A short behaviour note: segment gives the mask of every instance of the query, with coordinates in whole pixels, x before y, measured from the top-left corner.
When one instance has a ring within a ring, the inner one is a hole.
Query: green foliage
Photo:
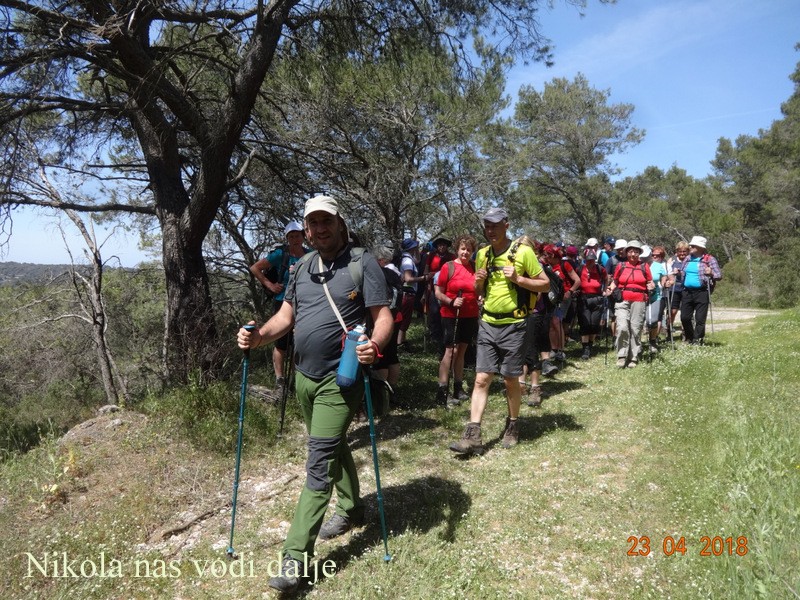
[[[235,386],[235,382],[216,382],[206,386],[198,384],[199,376],[195,376],[187,385],[171,389],[162,394],[152,394],[143,402],[142,409],[164,423],[165,430],[179,431],[180,436],[186,438],[199,448],[222,454],[235,450],[237,437],[240,400],[240,389]],[[254,401],[251,397],[250,406],[246,405],[244,436],[244,445],[248,448],[258,448],[274,438],[277,428],[277,421],[271,414],[253,406]]]
[[[504,133],[509,137],[502,145],[491,143],[488,153],[508,162],[518,182],[525,182],[517,197],[527,203],[544,229],[553,229],[554,220],[568,221],[564,233],[584,238],[596,234],[598,229],[602,231],[612,205],[610,177],[617,172],[609,160],[612,155],[640,142],[644,133],[631,125],[633,106],[629,104],[608,104],[610,92],[593,89],[584,76],[579,75],[572,81],[559,77],[547,83],[541,92],[525,85],[521,88],[513,117]],[[549,196],[559,201],[546,209],[530,203],[537,196]],[[541,221],[546,214],[548,221]]]
[[[104,399],[102,391],[95,380],[79,375],[63,381],[54,381],[21,397],[13,404],[7,401],[0,405],[0,458],[4,453],[25,452],[36,446],[45,435],[52,434],[59,435],[64,433],[73,425],[90,417],[94,412],[94,408],[100,405]]]

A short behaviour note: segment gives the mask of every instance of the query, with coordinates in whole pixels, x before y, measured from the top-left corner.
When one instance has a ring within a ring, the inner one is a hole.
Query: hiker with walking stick
[[[488,210],[483,216],[484,234],[490,245],[478,251],[476,260],[475,289],[477,296],[483,299],[482,315],[479,321],[477,352],[476,377],[471,397],[470,420],[461,439],[451,444],[449,449],[462,455],[482,454],[484,450],[481,434],[481,421],[488,401],[490,384],[495,374],[500,373],[503,378],[507,394],[508,414],[500,445],[506,449],[515,446],[519,439],[519,417],[521,398],[518,376],[522,375],[526,349],[527,316],[536,300],[536,293],[550,291],[550,281],[536,258],[532,248],[508,238],[509,221],[507,211],[498,207]]]
[[[707,238],[700,236],[694,236],[689,243],[689,255],[673,267],[680,273],[683,284],[683,294],[680,308],[681,320],[685,341],[690,344],[697,344],[702,345],[704,341],[706,320],[711,303],[711,294],[716,284],[722,277],[722,273],[716,258],[706,252]]]
[[[392,317],[389,308],[390,300],[384,276],[376,260],[362,249],[349,245],[347,228],[335,200],[327,196],[316,196],[306,202],[304,211],[305,231],[315,251],[305,255],[298,263],[279,312],[251,334],[244,327],[238,331],[238,346],[244,350],[260,347],[287,333],[293,326],[296,362],[295,391],[308,432],[308,454],[305,483],[284,545],[280,573],[269,580],[269,586],[287,593],[296,591],[312,557],[316,538],[329,539],[343,534],[364,520],[364,504],[361,498],[357,470],[346,437],[347,429],[364,396],[364,382],[356,377],[348,388],[337,384],[337,371],[342,353],[343,331],[371,319],[373,324],[372,335],[362,334],[355,352],[358,364],[372,364],[380,355],[392,332]],[[322,523],[334,489],[338,499],[334,514],[326,523]]]
[[[475,270],[470,258],[477,248],[477,241],[472,236],[464,235],[455,240],[456,258],[444,264],[439,271],[437,283],[434,290],[440,305],[445,351],[439,366],[438,383],[436,403],[452,408],[459,405],[464,396],[463,384],[464,372],[464,359],[467,347],[477,333],[479,310],[475,288]],[[453,395],[448,398],[450,371],[453,373]]]

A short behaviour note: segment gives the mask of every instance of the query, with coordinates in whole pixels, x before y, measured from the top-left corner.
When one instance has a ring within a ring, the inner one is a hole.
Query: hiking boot
[[[620,368],[625,368],[626,366],[626,359],[624,358],[618,358],[616,364],[617,367]]]
[[[475,454],[480,455],[484,453],[484,448],[482,444],[480,424],[476,423],[468,423],[461,440],[453,443],[449,447],[451,451],[461,454]]]
[[[550,356],[551,360],[556,360],[562,362],[566,361],[566,356],[564,351],[562,350],[554,350],[553,352],[552,350]]]
[[[554,376],[559,372],[559,367],[555,364],[549,360],[544,360],[542,363],[542,375],[550,377]]]
[[[284,392],[284,389],[286,385],[285,377],[277,377],[275,382],[276,392],[280,398]]]
[[[457,398],[453,397],[451,397],[447,399],[446,407],[449,409],[453,409],[461,405],[461,400]]]
[[[299,586],[301,576],[303,569],[301,562],[293,558],[287,554],[283,558],[280,569],[280,574],[275,577],[271,577],[268,582],[268,586],[281,592],[290,594],[296,592]]]
[[[332,517],[325,522],[320,529],[318,537],[323,540],[328,540],[342,535],[346,533],[356,526],[362,523],[364,519],[357,519],[335,513]]]
[[[628,363],[627,368],[636,368],[638,363],[636,363],[638,362],[633,360]]]
[[[591,350],[589,346],[588,345],[583,348],[583,352],[581,356],[582,360],[589,360],[591,356]]]
[[[650,341],[649,346],[649,351],[653,353],[658,353],[659,349],[656,341],[652,340],[654,341]]]
[[[519,440],[519,432],[518,419],[512,419],[507,416],[506,424],[501,444],[502,447],[507,449],[517,445]]]
[[[541,386],[537,385],[538,386],[531,386],[529,392],[527,399],[527,405],[531,407],[537,408],[542,405],[543,395],[542,396]]]
[[[435,401],[436,405],[447,405],[448,388],[447,385],[442,385],[440,384],[437,391]]]

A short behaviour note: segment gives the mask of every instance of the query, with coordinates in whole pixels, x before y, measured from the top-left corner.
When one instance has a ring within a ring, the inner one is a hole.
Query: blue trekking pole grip
[[[366,403],[373,460],[376,479],[376,493],[380,519],[382,536],[385,550],[384,561],[388,563],[391,559],[388,549],[388,541],[381,484],[380,479],[376,439],[375,428],[372,407],[372,398],[368,372],[366,368],[363,368],[364,374],[363,378],[364,382],[366,398]]]
[[[237,444],[233,490],[231,527],[229,545],[227,549],[228,558],[235,559],[236,557],[233,546],[233,542],[235,523],[238,491],[241,453],[243,433],[244,415],[246,400],[247,384],[249,364],[249,357],[250,353],[248,348],[243,351],[242,374],[238,428]],[[253,324],[249,324],[242,327],[249,332],[253,332],[256,328]]]

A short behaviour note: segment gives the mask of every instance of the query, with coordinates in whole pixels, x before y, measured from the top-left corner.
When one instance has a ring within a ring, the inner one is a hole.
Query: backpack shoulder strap
[[[298,277],[302,268],[310,269],[311,260],[318,255],[318,251],[313,250],[300,257],[295,266],[294,276],[290,278],[290,282],[292,289],[292,305],[295,312],[297,308],[297,297],[296,290]]]
[[[362,293],[364,268],[362,259],[364,254],[367,251],[362,247],[352,247],[350,250],[351,257],[348,266],[348,271],[356,286]]]
[[[281,265],[278,271],[278,279],[281,283],[285,274],[288,269],[289,264],[290,256],[288,245],[285,244],[281,246],[282,254],[282,258]]]

